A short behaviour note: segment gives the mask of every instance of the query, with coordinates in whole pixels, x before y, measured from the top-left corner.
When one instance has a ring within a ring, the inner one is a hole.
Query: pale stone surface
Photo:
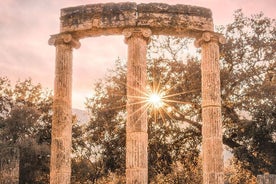
[[[223,43],[224,41],[222,36],[218,34],[214,34],[207,32],[202,34],[202,38],[197,40],[196,43],[197,46],[201,46],[202,50],[201,72],[202,80],[202,118],[203,124],[202,128],[203,144],[203,184],[220,184],[224,183],[223,166],[223,152],[222,133],[221,110],[221,103],[220,80],[220,75],[219,52],[219,42]]]
[[[72,93],[72,48],[75,47],[77,48],[81,45],[69,34],[63,34],[65,35],[54,36],[49,40],[49,44],[56,46],[56,57],[55,80],[53,106],[52,134],[51,152],[50,181],[51,184],[70,184],[71,170],[71,154],[72,120],[72,107],[71,103]]]
[[[150,39],[151,34],[160,35],[167,35],[196,38],[196,46],[202,47],[202,112],[203,126],[202,130],[203,136],[203,178],[204,184],[223,184],[222,124],[221,119],[220,77],[219,64],[219,43],[224,43],[225,41],[221,35],[213,32],[213,25],[212,14],[210,10],[205,8],[186,5],[171,5],[156,3],[145,4],[127,3],[109,3],[105,4],[97,4],[66,8],[61,10],[60,24],[60,34],[52,35],[48,44],[56,46],[56,72],[52,131],[51,164],[51,184],[65,184],[70,183],[70,178],[71,168],[70,163],[71,135],[72,127],[71,123],[72,59],[72,47],[77,48],[81,46],[77,39],[94,36],[123,34],[128,45],[127,102],[126,149],[126,180],[127,184],[144,184],[148,183],[148,153],[147,114],[144,101],[142,104],[140,96],[144,96],[146,81],[146,59],[147,45]]]
[[[132,28],[126,29],[123,32],[125,36],[125,41],[128,45],[127,77],[127,111],[126,136],[126,180],[127,184],[148,184],[148,153],[147,149],[148,145],[147,122],[147,111],[145,107],[145,102],[142,101],[146,91],[147,76],[146,69],[146,64],[147,44],[151,35],[151,30],[147,28]]]
[[[154,35],[167,35],[184,36],[195,37],[199,36],[202,31],[213,31],[213,26],[212,13],[210,9],[194,6],[178,4],[179,5],[171,5],[159,3],[139,4],[127,2],[123,3],[117,3],[95,4],[66,8],[62,9],[60,18],[61,22],[60,27],[61,32],[71,32],[76,38],[82,38],[92,36],[122,34],[122,32],[125,28],[134,27],[150,27]]]
[[[266,174],[262,175],[258,175],[257,178],[257,184],[276,184],[276,174]]]

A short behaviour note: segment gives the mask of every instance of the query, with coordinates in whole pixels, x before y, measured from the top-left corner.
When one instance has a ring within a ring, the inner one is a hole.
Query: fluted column
[[[203,144],[203,184],[224,184],[223,165],[223,154],[222,131],[221,108],[220,74],[219,53],[219,43],[224,43],[224,39],[221,34],[206,32],[203,33],[201,38],[196,41],[196,46],[201,47],[202,49],[201,73],[202,79],[202,120],[203,124],[202,128]]]
[[[55,78],[53,108],[52,131],[51,155],[50,172],[50,184],[70,184],[71,170],[71,148],[72,126],[72,104],[71,106],[72,96],[72,48],[80,48],[80,43],[76,40],[69,34],[61,34],[59,35],[53,35],[49,40],[49,44],[57,46],[56,47]]]
[[[126,184],[148,184],[148,135],[147,131],[148,127],[147,122],[147,112],[145,107],[145,103],[140,98],[145,96],[145,92],[147,76],[146,69],[146,63],[147,45],[149,41],[151,34],[151,30],[146,28],[132,28],[128,29],[125,29],[123,33],[125,36],[125,40],[128,45],[127,77],[127,112],[126,135]]]

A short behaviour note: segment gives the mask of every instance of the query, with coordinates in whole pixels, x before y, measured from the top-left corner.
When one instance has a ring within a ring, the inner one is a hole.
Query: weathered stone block
[[[140,168],[147,168],[148,166],[147,160],[148,160],[147,152],[148,142],[148,136],[146,132],[130,132],[132,133],[128,133],[126,139],[126,143],[128,148],[126,151],[128,152],[125,154],[129,155],[127,158],[126,162],[127,169]]]
[[[194,6],[186,5],[171,5],[159,3],[151,3],[147,4],[138,4],[137,7],[138,16],[137,21],[137,26],[150,26],[154,34],[172,35],[173,34],[182,36],[185,35],[187,36],[193,34],[192,32],[202,30],[213,30],[212,15],[211,11],[208,9]]]
[[[257,184],[276,184],[276,174],[266,174],[262,175],[258,175],[257,178]]]
[[[61,32],[68,31],[77,31],[89,29],[96,29],[117,28],[129,26],[135,26],[136,8],[137,8],[135,3],[107,3],[105,4],[95,4],[61,9],[61,15],[60,19],[61,27]]]
[[[210,9],[195,6],[185,5],[171,5],[159,3],[139,4],[127,2],[122,3],[116,3],[96,4],[65,8],[61,10],[60,23],[60,28],[61,32],[72,32],[76,37],[81,38],[92,36],[122,34],[123,29],[133,27],[149,27],[154,34],[161,35],[159,34],[168,35],[183,36],[198,37],[201,31],[213,31],[213,26],[212,13]]]

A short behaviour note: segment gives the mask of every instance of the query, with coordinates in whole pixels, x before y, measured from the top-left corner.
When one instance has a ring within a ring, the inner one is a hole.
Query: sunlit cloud
[[[34,82],[41,83],[43,87],[53,89],[54,83],[55,48],[47,43],[49,35],[59,33],[59,23],[60,9],[63,8],[86,4],[103,3],[112,2],[108,0],[47,0],[2,0],[0,3],[0,53],[1,57],[0,64],[0,76],[6,76],[14,82],[19,79],[32,78]],[[73,87],[73,94],[79,94],[73,97],[73,105],[83,109],[85,107],[78,104],[82,95],[84,100],[88,96],[93,92],[93,83],[104,76],[108,69],[112,68],[117,57],[125,59],[127,52],[127,46],[124,44],[122,35],[117,37],[101,37],[81,40],[82,46],[78,50],[74,50]],[[276,0],[265,0],[261,1],[257,0],[248,1],[232,0],[185,0],[173,0],[169,1],[165,0],[137,0],[136,3],[147,3],[151,2],[173,4],[188,4],[206,7],[211,9],[213,13],[213,18],[216,25],[226,24],[233,20],[233,11],[241,7],[247,15],[263,11],[265,15],[272,18],[276,18],[275,10]],[[125,2],[129,0],[113,0],[113,2]]]

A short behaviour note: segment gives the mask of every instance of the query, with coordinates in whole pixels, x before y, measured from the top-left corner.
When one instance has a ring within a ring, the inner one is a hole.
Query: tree
[[[7,78],[0,78],[0,107],[1,111],[0,116],[0,140],[1,148],[12,147],[18,147],[20,154],[19,177],[20,183],[47,183],[49,179],[50,146],[50,128],[52,109],[51,111],[52,97],[51,92],[44,91],[40,85],[33,85],[30,79],[22,82],[18,81],[13,88]]]
[[[40,84],[34,85],[30,79],[23,81],[18,81],[13,87],[7,78],[3,77],[0,80],[0,107],[1,111],[0,116],[0,145],[3,149],[11,147],[15,147],[19,149],[20,154],[19,177],[20,183],[49,183],[50,163],[51,126],[52,112],[52,95],[51,91],[44,90]],[[73,148],[75,156],[72,160],[72,167],[73,177],[72,182],[76,181],[86,181],[84,176],[91,170],[96,172],[97,167],[93,164],[87,164],[89,160],[85,158],[80,149],[86,149],[83,137],[83,131],[82,126],[77,123],[77,117],[73,115],[73,135],[72,133]],[[93,178],[94,175],[90,176],[89,178]]]
[[[224,131],[223,142],[234,155],[240,166],[255,176],[260,173],[275,171],[275,147],[275,134],[276,130],[275,121],[275,65],[275,55],[276,41],[275,20],[267,18],[261,13],[246,18],[240,9],[234,13],[234,23],[218,28],[226,37],[227,43],[221,47],[221,79],[222,101],[222,114]],[[200,61],[195,57],[181,58],[180,54],[187,46],[187,40],[170,37],[162,37],[159,41],[154,39],[150,46],[148,65],[148,87],[149,91],[158,89],[167,98],[165,107],[158,110],[148,109],[149,137],[149,171],[150,181],[167,176],[175,172],[175,166],[189,168],[194,165],[197,170],[201,140],[201,100]],[[91,146],[96,147],[96,151],[104,163],[104,174],[111,172],[122,174],[125,168],[125,127],[126,81],[125,68],[121,62],[117,62],[114,70],[105,78],[95,84],[95,96],[87,100],[87,106],[90,111],[91,119],[87,128],[88,134],[87,140]],[[190,172],[184,171],[186,176]],[[268,86],[266,80],[270,81]]]
[[[240,162],[235,158],[229,160],[229,165],[226,166],[224,171],[225,181],[226,184],[239,184],[241,183],[246,184],[256,184],[256,176],[255,176],[248,170],[243,168],[242,163]]]
[[[148,75],[149,80],[148,84],[149,92],[157,89],[166,95],[166,105],[158,110],[150,108],[148,109],[149,137],[149,177],[151,182],[158,174],[166,175],[171,174],[176,164],[183,166],[180,168],[189,168],[192,170],[200,170],[200,166],[198,163],[198,159],[200,151],[200,142],[201,136],[198,124],[191,120],[199,118],[198,111],[195,107],[199,107],[200,77],[199,62],[195,59],[191,59],[186,63],[159,58],[152,58],[148,63]],[[125,84],[126,80],[126,69],[124,64],[119,60],[117,60],[115,69],[103,80],[102,80],[95,85],[95,95],[87,101],[87,106],[91,114],[93,115],[87,128],[88,135],[88,141],[96,148],[96,152],[101,155],[101,159],[104,164],[104,176],[111,172],[121,175],[125,172],[125,146],[126,88]],[[179,38],[170,37],[167,41],[169,45],[173,47],[173,43],[181,41]],[[186,175],[186,181],[190,181],[194,175]],[[169,52],[177,52],[177,48],[170,48]],[[192,76],[199,85],[189,80]],[[154,45],[158,40],[153,40]],[[194,127],[189,124],[196,125]]]
[[[98,183],[98,179],[103,175],[103,164],[102,160],[97,160],[97,155],[90,151],[94,149],[94,148],[90,146],[87,142],[86,138],[86,134],[84,128],[85,128],[84,124],[80,124],[85,122],[79,122],[79,121],[76,116],[74,116],[73,120],[72,141],[72,148],[74,157],[72,159],[72,171],[71,182],[74,183]]]
[[[276,143],[275,137],[276,127],[276,118],[275,114],[276,102],[275,95],[276,88],[275,81],[273,85],[271,77],[271,83],[267,84],[267,75],[272,72],[275,76],[276,57],[275,53],[276,43],[275,39],[276,33],[275,21],[266,17],[261,13],[254,15],[249,18],[244,16],[241,10],[237,10],[234,15],[235,21],[224,28],[225,35],[228,41],[222,48],[222,68],[221,72],[222,90],[222,98],[224,133],[224,142],[230,149],[234,156],[242,167],[250,171],[255,176],[267,172],[273,173],[276,169],[275,155]]]

